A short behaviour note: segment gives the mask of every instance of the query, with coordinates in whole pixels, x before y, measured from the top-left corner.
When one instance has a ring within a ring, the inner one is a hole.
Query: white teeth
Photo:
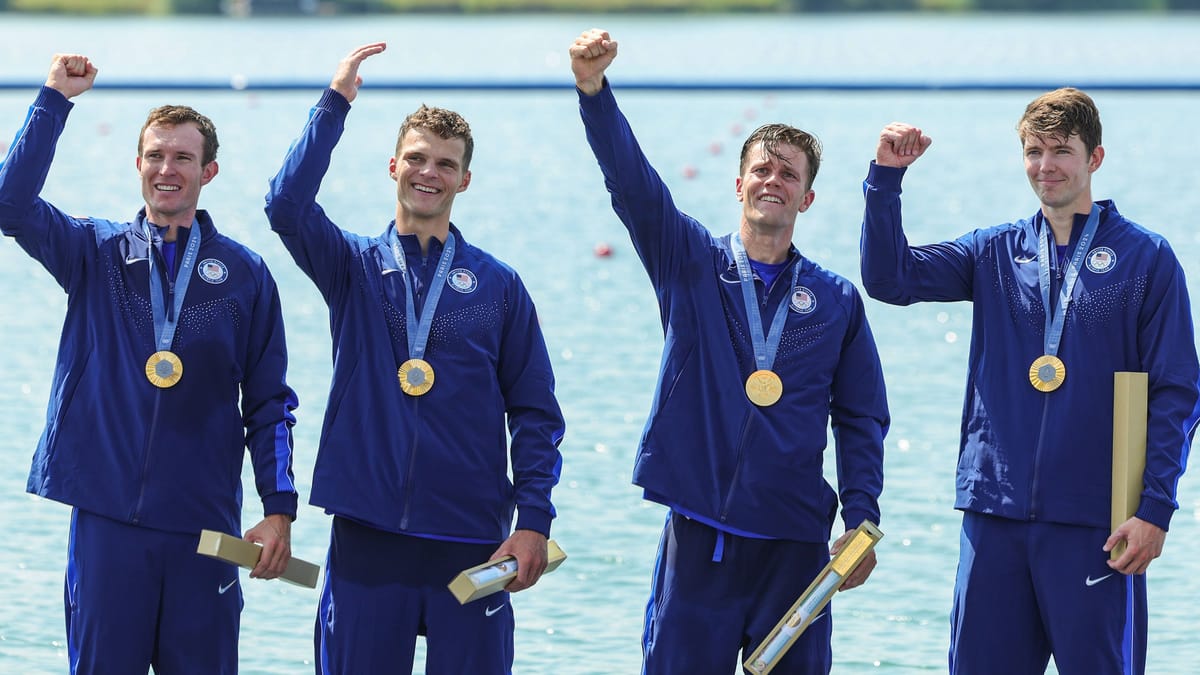
[[[437,194],[438,190],[426,186],[413,184],[415,190],[426,193],[433,194]]]
[[[177,191],[180,189],[179,186],[169,185],[160,185],[155,185],[155,189],[161,191]]]
[[[762,201],[774,203],[781,204],[784,202],[782,200],[773,196],[767,195],[762,197]]]

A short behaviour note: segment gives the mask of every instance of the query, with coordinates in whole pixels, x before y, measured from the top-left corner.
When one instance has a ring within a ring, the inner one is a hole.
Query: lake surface
[[[570,80],[566,46],[585,27],[607,26],[622,45],[610,78],[641,142],[683,208],[721,234],[735,227],[739,213],[733,190],[740,142],[759,123],[782,120],[816,132],[826,146],[815,205],[798,220],[796,244],[805,255],[857,282],[861,186],[881,126],[896,119],[921,125],[936,141],[905,179],[906,225],[911,241],[923,243],[1030,215],[1037,206],[1023,174],[1014,125],[1034,91],[924,92],[621,92],[621,81],[743,79],[748,82],[1033,81],[1060,84],[1197,80],[1200,17],[1127,15],[958,17],[884,16],[629,17],[592,15],[479,17],[441,16],[280,20],[30,18],[0,14],[0,82],[28,82],[30,87],[0,90],[0,147],[8,148],[56,50],[87,53],[108,81],[328,80],[341,56],[358,44],[386,39],[390,50],[363,66],[366,81]],[[477,142],[471,188],[457,199],[453,218],[467,238],[518,268],[539,307],[568,423],[554,537],[570,556],[560,569],[513,599],[517,614],[517,673],[606,674],[638,673],[642,615],[664,512],[630,484],[633,456],[650,402],[662,341],[654,295],[609,201],[582,132],[573,92],[363,91],[355,105],[319,201],[343,228],[379,233],[394,213],[394,188],[386,168],[401,117],[422,102],[457,109],[471,122]],[[834,673],[944,672],[959,523],[953,504],[953,477],[971,317],[968,304],[921,305],[901,310],[868,300],[867,309],[883,358],[894,421],[887,442],[880,565],[866,586],[836,598]],[[290,380],[300,397],[294,466],[306,500],[330,373],[325,305],[268,228],[261,206],[267,183],[320,93],[92,91],[77,99],[43,196],[72,213],[128,219],[141,204],[134,166],[137,132],[148,109],[166,102],[190,103],[213,118],[221,135],[220,173],[202,194],[220,229],[262,253],[281,286],[291,354]],[[68,509],[23,493],[29,461],[41,430],[66,296],[11,240],[0,246],[0,538],[0,673],[55,673],[66,669],[62,603]],[[1200,118],[1200,94],[1096,91],[1104,122],[1107,156],[1094,181],[1096,198],[1112,198],[1129,217],[1169,237],[1191,280],[1200,279],[1195,120]],[[1193,629],[1200,553],[1200,480],[1194,471],[1179,483],[1179,505],[1163,556],[1150,567],[1150,673],[1193,673],[1200,656]],[[244,577],[242,673],[310,673],[316,591]],[[306,505],[293,529],[295,555],[323,563],[330,519]],[[243,522],[257,523],[261,507],[250,495]],[[611,258],[593,254],[598,243],[611,245]]]

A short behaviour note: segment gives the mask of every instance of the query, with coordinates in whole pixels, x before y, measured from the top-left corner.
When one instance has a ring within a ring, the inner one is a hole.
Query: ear
[[[135,166],[138,172],[140,173],[141,169],[142,159],[140,155],[140,153],[135,159]]]
[[[201,185],[207,185],[217,174],[219,170],[219,166],[216,160],[214,160],[203,167],[201,178]]]
[[[396,168],[397,166],[397,160],[395,156],[392,156],[389,160],[388,168],[390,177],[394,180],[398,179],[397,178]]]
[[[741,176],[735,179],[735,192],[738,202],[743,202],[743,184]]]
[[[1089,158],[1089,162],[1088,167],[1089,173],[1094,172],[1099,169],[1103,161],[1105,154],[1104,148],[1101,146],[1097,146],[1092,152]]]
[[[460,193],[466,190],[470,184],[471,178],[471,173],[469,170],[464,173],[462,182],[456,190],[456,193]]]
[[[803,199],[798,210],[798,213],[802,213],[808,210],[815,199],[815,192],[812,189],[808,190]]]

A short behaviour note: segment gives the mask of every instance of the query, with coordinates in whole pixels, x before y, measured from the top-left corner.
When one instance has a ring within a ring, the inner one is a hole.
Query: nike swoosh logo
[[[386,275],[392,273],[400,272],[400,270],[399,269],[389,268],[385,268],[381,270],[381,275]]]
[[[1095,585],[1114,575],[1111,573],[1095,579],[1094,579],[1089,576],[1085,579],[1086,586],[1090,587]]]
[[[501,610],[503,607],[503,605],[492,608],[493,607],[487,607],[485,610],[485,617],[490,617]]]
[[[223,594],[227,591],[238,582],[236,579],[224,585],[218,587],[218,594]]]
[[[125,264],[129,265],[148,260],[149,259],[145,257],[127,256],[125,260]]]
[[[1035,261],[1037,257],[1033,256],[1022,255],[1020,256],[1014,256],[1013,261],[1019,264],[1024,264]]]

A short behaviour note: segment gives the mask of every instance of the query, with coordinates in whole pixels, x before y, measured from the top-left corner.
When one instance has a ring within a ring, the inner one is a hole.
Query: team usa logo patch
[[[811,290],[802,286],[796,286],[793,291],[790,302],[790,306],[791,310],[801,314],[808,314],[815,310],[816,306],[816,300],[815,296]]]
[[[1086,265],[1089,270],[1098,274],[1103,274],[1111,271],[1115,266],[1117,259],[1115,252],[1111,249],[1107,247],[1098,247],[1091,250],[1088,254],[1086,260]]]
[[[458,292],[465,294],[472,293],[478,286],[478,282],[476,277],[470,270],[463,268],[457,268],[450,271],[447,278],[447,282],[451,288]]]
[[[198,264],[198,273],[201,278],[208,283],[213,284],[219,284],[224,283],[227,279],[229,274],[226,265],[217,259],[210,258],[202,261]]]

